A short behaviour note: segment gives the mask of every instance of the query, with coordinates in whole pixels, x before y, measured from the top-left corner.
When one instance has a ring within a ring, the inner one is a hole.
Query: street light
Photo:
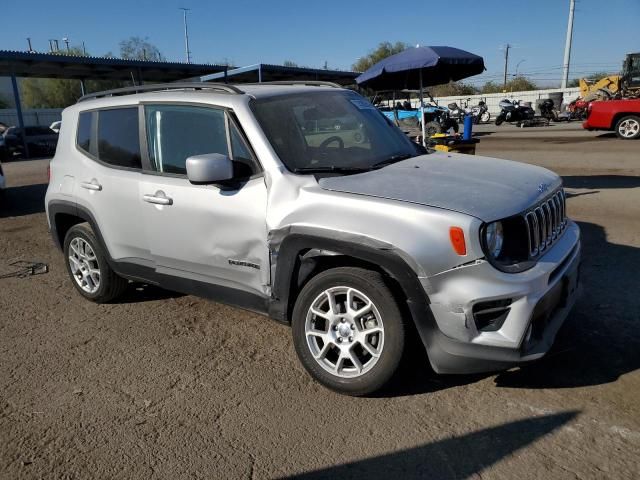
[[[520,64],[524,62],[526,60],[524,59],[522,60],[521,60],[517,63],[516,68],[516,72],[514,76],[517,77],[518,75],[518,71]]]
[[[62,39],[66,46],[67,54],[70,54],[69,41],[68,37],[63,37],[63,39]]]

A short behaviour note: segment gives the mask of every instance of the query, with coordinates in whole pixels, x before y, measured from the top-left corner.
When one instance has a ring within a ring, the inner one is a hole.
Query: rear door
[[[127,106],[80,113],[77,127],[75,155],[77,160],[74,170],[75,175],[73,192],[79,205],[89,211],[93,216],[111,256],[115,260],[148,265],[150,255],[146,237],[142,224],[140,195],[139,191],[142,174],[138,114],[138,106]]]
[[[144,176],[141,189],[147,237],[157,273],[238,289],[263,296],[269,281],[269,271],[266,220],[267,190],[259,165],[230,112],[224,109],[190,104],[146,104],[145,109],[146,148],[150,170]],[[236,175],[243,180],[234,188],[211,185],[193,185],[186,177],[185,161],[189,156],[216,152],[233,158]]]

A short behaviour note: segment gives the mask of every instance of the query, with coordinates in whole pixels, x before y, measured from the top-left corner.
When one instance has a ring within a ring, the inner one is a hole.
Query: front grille
[[[540,204],[534,207],[525,213],[524,217],[528,233],[528,238],[529,258],[534,259],[540,255],[552,245],[561,235],[567,225],[566,208],[566,199],[563,189],[560,189],[549,198]]]

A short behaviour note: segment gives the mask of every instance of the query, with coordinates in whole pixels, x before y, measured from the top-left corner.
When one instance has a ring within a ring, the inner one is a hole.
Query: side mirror
[[[206,154],[191,156],[186,159],[186,167],[187,177],[191,183],[198,184],[208,184],[223,183],[232,179],[234,175],[233,163],[228,156],[216,153]]]

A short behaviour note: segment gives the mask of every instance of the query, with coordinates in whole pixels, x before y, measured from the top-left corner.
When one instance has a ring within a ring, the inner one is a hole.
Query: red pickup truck
[[[624,139],[635,139],[640,138],[640,99],[623,99],[619,100],[593,101],[589,104],[587,112],[587,117],[583,124],[583,128],[590,130],[604,130],[615,131],[619,138]]]

